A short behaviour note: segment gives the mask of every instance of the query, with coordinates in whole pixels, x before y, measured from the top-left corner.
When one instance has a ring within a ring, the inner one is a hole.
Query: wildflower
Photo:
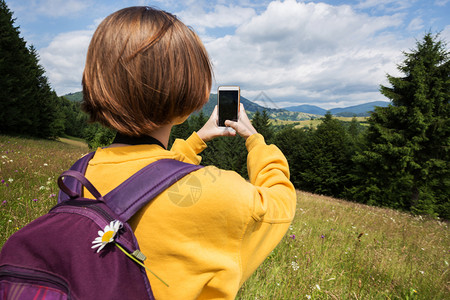
[[[5,181],[3,178],[1,181],[2,184],[6,182]]]
[[[45,188],[45,186],[41,186],[40,185],[39,190],[44,190]]]
[[[419,272],[423,275],[425,272],[420,270]]]
[[[299,268],[299,266],[297,262],[293,261],[292,263],[291,261],[291,266],[294,271],[297,271]]]
[[[11,183],[15,180],[12,178],[10,178],[7,180]]]
[[[39,200],[35,198],[36,199],[34,199],[31,201],[37,202]]]
[[[322,233],[321,238],[323,239],[325,237]]]
[[[49,195],[49,198],[57,197],[55,196],[57,195],[53,193]]]
[[[44,163],[43,166],[48,166],[48,164],[46,163]]]
[[[2,203],[2,205],[5,205],[7,202],[5,199]]]
[[[295,239],[296,235],[295,237],[295,234],[293,234],[289,236],[291,237],[289,238]]]
[[[311,299],[311,295],[307,295],[309,294],[305,295],[307,299]]]
[[[319,285],[317,284],[316,283],[315,288],[320,291],[321,289]]]
[[[114,241],[114,238],[117,233],[122,226],[121,222],[117,220],[113,221],[111,221],[110,225],[106,225],[103,231],[98,231],[99,236],[91,243],[95,244],[91,247],[93,249],[98,247],[97,252],[97,253],[101,250],[109,243]]]

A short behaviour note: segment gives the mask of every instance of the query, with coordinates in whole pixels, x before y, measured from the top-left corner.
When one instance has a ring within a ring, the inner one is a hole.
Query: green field
[[[297,211],[293,224],[279,245],[240,290],[237,299],[450,299],[450,240],[448,223],[392,210],[367,206],[299,191]],[[56,203],[57,186],[56,181],[59,174],[89,150],[81,143],[68,141],[60,142],[0,136],[0,225],[2,229],[0,235],[0,246],[13,233],[38,216],[43,214]]]
[[[322,123],[321,117],[316,119],[309,120],[295,121],[282,120],[276,119],[272,119],[270,120],[270,124],[275,126],[284,125],[294,124],[296,129],[297,128],[317,128],[318,125]],[[363,126],[367,126],[368,125],[367,121],[368,117],[355,117],[357,122]],[[353,118],[354,117],[337,117],[333,116],[333,118],[344,122],[351,122]]]

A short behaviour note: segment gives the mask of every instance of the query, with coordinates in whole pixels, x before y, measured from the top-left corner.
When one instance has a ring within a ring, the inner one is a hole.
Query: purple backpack
[[[95,153],[90,153],[75,163],[70,170],[62,173],[58,180],[60,191],[57,205],[45,215],[38,218],[11,236],[0,250],[0,299],[154,299],[146,271],[136,260],[141,262],[146,258],[139,250],[138,243],[127,221],[141,208],[159,194],[178,180],[202,166],[193,165],[170,159],[159,160],[143,168],[109,193],[102,197],[96,189],[84,176],[89,161]],[[96,199],[89,199],[81,197],[83,186],[87,188]],[[127,252],[133,259],[127,256],[123,251]]]

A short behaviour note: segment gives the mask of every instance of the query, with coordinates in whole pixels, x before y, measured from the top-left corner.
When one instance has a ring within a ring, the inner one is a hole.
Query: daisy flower
[[[114,220],[108,225],[106,225],[103,231],[98,231],[98,235],[100,235],[91,243],[95,244],[91,247],[93,249],[98,247],[97,252],[97,253],[103,249],[107,244],[114,241],[114,238],[119,230],[122,228],[122,223],[118,220]]]

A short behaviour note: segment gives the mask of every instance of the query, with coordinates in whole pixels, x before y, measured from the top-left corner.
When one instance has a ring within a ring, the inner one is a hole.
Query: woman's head
[[[212,72],[208,55],[202,43],[196,34],[174,16],[166,12],[147,7],[129,7],[116,12],[107,17],[98,27],[89,46],[83,78],[83,109],[90,115],[91,121],[97,121],[124,134],[136,136],[148,134],[159,126],[171,123],[199,109],[207,102],[212,82]]]

